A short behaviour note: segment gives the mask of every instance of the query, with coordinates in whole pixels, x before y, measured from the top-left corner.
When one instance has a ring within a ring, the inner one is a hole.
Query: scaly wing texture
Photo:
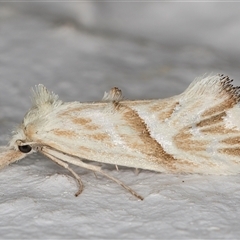
[[[184,93],[171,99],[167,99],[158,103],[148,103],[148,116],[145,112],[146,108],[142,106],[133,106],[140,116],[147,124],[152,136],[172,158],[170,158],[169,171],[176,172],[194,172],[206,174],[235,174],[240,172],[240,125],[239,120],[240,114],[239,103],[239,87],[233,87],[231,84],[232,80],[227,77],[221,76],[213,76],[202,79],[198,79],[194,81]],[[159,159],[159,163],[165,165],[161,162],[164,157]],[[164,159],[168,159],[167,155]]]
[[[150,150],[141,137],[142,133],[135,127],[138,123],[134,125],[129,123],[128,114],[131,114],[131,109],[122,105],[116,106],[112,103],[81,104],[82,103],[67,103],[54,111],[46,117],[46,121],[40,121],[43,123],[40,127],[37,122],[26,127],[26,130],[29,140],[43,145],[47,145],[62,152],[85,159],[101,162],[126,166],[131,167],[147,168],[160,171],[164,171],[163,167],[153,161],[149,161],[148,156],[145,152]]]
[[[23,131],[28,141],[46,145],[68,154],[95,161],[165,172],[217,174],[235,174],[240,172],[239,160],[240,126],[238,122],[239,116],[239,95],[238,88],[232,87],[230,78],[222,76],[211,76],[195,80],[184,93],[174,97],[162,100],[122,101],[121,92],[116,88],[104,96],[104,102],[96,103],[63,103],[44,89],[42,99],[40,90],[35,100],[36,106],[27,114],[20,132]]]

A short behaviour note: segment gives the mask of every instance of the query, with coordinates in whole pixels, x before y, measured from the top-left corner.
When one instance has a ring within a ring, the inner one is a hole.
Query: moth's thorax
[[[33,141],[35,133],[36,135],[37,133],[37,131],[36,124],[32,123],[30,123],[25,126],[23,132],[24,130],[24,134],[26,137],[26,141],[30,142]]]
[[[48,105],[42,107],[40,106],[38,107],[34,106],[26,113],[24,118],[22,124],[17,127],[13,133],[12,139],[11,140],[9,144],[10,146],[16,148],[14,149],[18,149],[19,142],[25,143],[32,142],[33,142],[35,137],[38,132],[38,129],[42,129],[46,120],[46,116],[50,113],[53,108],[48,103],[49,107]],[[44,111],[44,109],[46,110],[48,111]]]

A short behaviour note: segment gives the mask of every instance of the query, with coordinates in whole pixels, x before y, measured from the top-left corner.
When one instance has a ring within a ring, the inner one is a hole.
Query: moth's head
[[[28,154],[32,152],[37,150],[37,146],[40,145],[33,140],[36,140],[38,132],[42,130],[46,125],[49,121],[48,116],[53,110],[64,103],[60,100],[59,100],[57,95],[52,92],[50,92],[47,88],[40,84],[36,86],[36,88],[32,90],[33,95],[32,100],[33,104],[29,111],[26,114],[22,122],[13,133],[12,138],[9,143],[10,148],[12,148],[23,153]]]
[[[47,90],[47,88],[40,84],[33,90],[33,103],[32,107],[26,114],[23,120],[21,125],[19,125],[13,133],[12,137],[9,143],[9,146],[5,147],[0,147],[0,168],[10,164],[11,163],[19,160],[23,158],[27,155],[38,150],[41,144],[33,140],[37,138],[38,131],[46,124],[47,120],[48,114],[50,114],[54,109],[63,104],[61,100],[59,100],[57,95]]]
[[[32,134],[31,134],[33,126],[34,125],[29,122],[27,124],[24,120],[23,123],[14,131],[11,139],[8,146],[6,147],[0,147],[0,168],[2,168],[10,164],[11,163],[15,162],[34,152],[38,151],[39,147],[39,144],[35,142],[31,139]]]
[[[28,128],[24,121],[23,122],[23,123],[14,131],[11,139],[8,146],[4,147],[0,147],[0,168],[2,168],[25,157],[27,155],[37,151],[39,146],[40,145],[35,142],[31,141],[29,133],[31,126],[28,122],[29,127]]]
[[[25,154],[27,154],[31,153],[36,150],[35,149],[36,143],[29,141],[29,137],[27,135],[25,130],[24,132],[24,128],[26,131],[26,127],[22,124],[17,130],[13,132],[13,135],[11,141],[9,142],[9,146],[10,148],[16,150],[14,151],[19,151]]]
[[[23,132],[19,129],[19,131],[14,134],[10,142],[9,141],[9,146],[4,147],[0,147],[0,168],[2,168],[25,157],[26,156],[31,153],[34,152],[34,149],[32,144],[27,142],[26,139],[26,137]]]

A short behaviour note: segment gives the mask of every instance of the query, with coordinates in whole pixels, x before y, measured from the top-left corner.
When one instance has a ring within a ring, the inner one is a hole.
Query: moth
[[[57,95],[49,91],[42,85],[38,85],[33,92],[33,106],[26,114],[21,124],[16,128],[8,145],[0,148],[0,167],[2,168],[25,157],[34,152],[39,152],[66,169],[75,177],[79,186],[76,196],[83,192],[83,185],[80,177],[68,164],[75,165],[102,174],[119,184],[139,199],[144,198],[122,182],[102,170],[101,166],[95,165],[92,161],[140,169],[145,169],[165,173],[189,173],[227,175],[240,173],[240,111],[239,106],[240,92],[239,87],[233,87],[232,82],[226,75],[215,75],[196,79],[182,94],[165,99],[149,100],[124,100],[120,89],[115,87],[105,94],[102,101],[92,103],[70,102],[65,103],[59,99]]]

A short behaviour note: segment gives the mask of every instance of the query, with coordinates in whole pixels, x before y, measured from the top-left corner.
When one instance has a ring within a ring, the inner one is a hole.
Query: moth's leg
[[[82,162],[79,158],[65,154],[61,152],[55,150],[48,147],[42,147],[40,151],[54,161],[57,162],[55,159],[60,159],[66,162],[91,170],[95,172],[101,173],[103,175],[107,177],[121,186],[127,190],[133,195],[141,200],[143,200],[143,197],[141,196],[132,189],[119,180],[104,172],[101,168],[101,167],[89,164]],[[59,160],[57,161],[60,161],[62,165],[63,163],[63,162]],[[68,167],[68,164],[65,165]],[[72,169],[71,172],[73,172]],[[53,158],[54,156],[54,160]]]
[[[139,174],[141,170],[138,168],[136,168],[134,172],[135,172],[135,175],[138,175]]]
[[[143,200],[143,197],[136,192],[132,189],[119,180],[106,173],[99,168],[100,169],[90,169],[92,170],[100,173],[110,179],[114,181],[121,186],[127,190],[134,196],[140,199],[141,200]],[[87,165],[90,166],[88,165],[95,167],[95,166],[89,164],[85,164]],[[87,168],[86,166],[85,168]]]
[[[75,165],[77,165],[86,169],[93,170],[91,171],[97,172],[105,176],[118,184],[127,190],[133,195],[141,200],[143,200],[143,197],[139,195],[139,194],[129,187],[119,180],[104,172],[101,168],[101,167],[85,163],[78,159],[70,156],[66,156],[67,158],[66,162],[67,161],[71,158],[71,163]]]
[[[59,165],[63,167],[69,171],[75,178],[79,186],[79,190],[75,193],[75,196],[77,196],[81,194],[83,190],[83,186],[84,187],[82,182],[81,179],[78,174],[73,171],[68,165],[68,164],[49,154],[44,152],[43,154]]]

